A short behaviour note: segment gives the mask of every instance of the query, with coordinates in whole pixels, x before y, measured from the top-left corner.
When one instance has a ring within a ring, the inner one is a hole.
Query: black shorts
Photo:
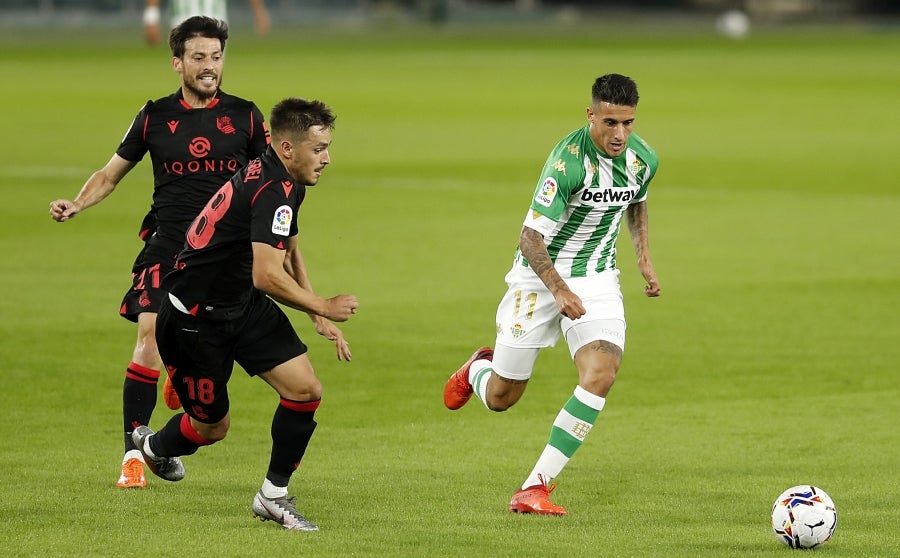
[[[120,308],[120,315],[133,322],[137,322],[139,314],[143,312],[158,312],[161,303],[167,293],[159,288],[162,280],[174,267],[179,249],[152,242],[146,242],[143,248],[136,258],[132,269],[133,285],[125,295]]]
[[[307,348],[297,335],[291,323],[280,307],[262,293],[256,291],[247,310],[234,320],[214,320],[190,315],[177,310],[166,295],[158,309],[156,336],[160,354],[172,378],[172,383],[187,413],[196,420],[205,423],[214,423],[224,418],[229,408],[227,385],[236,362],[251,376],[264,372],[307,352]]]

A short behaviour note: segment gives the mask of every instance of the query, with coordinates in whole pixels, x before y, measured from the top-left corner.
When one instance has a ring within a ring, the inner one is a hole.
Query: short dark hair
[[[320,101],[291,97],[278,102],[272,109],[269,120],[271,131],[274,136],[282,137],[305,133],[314,126],[322,126],[333,130],[336,117],[329,106]]]
[[[205,16],[194,16],[187,19],[171,30],[169,38],[169,44],[173,57],[182,58],[185,52],[185,45],[187,40],[196,37],[200,37],[218,39],[223,53],[228,37],[228,26],[226,22],[213,18]]]
[[[593,103],[606,102],[617,105],[636,107],[639,100],[639,96],[636,83],[630,78],[626,76],[618,74],[606,74],[597,78],[592,87],[592,99]]]

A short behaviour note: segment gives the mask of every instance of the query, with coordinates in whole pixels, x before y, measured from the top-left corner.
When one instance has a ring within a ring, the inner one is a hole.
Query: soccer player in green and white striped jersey
[[[168,22],[170,28],[175,28],[190,17],[201,15],[228,22],[226,0],[167,0]],[[145,29],[145,38],[149,44],[158,44],[161,39],[161,28],[160,24],[162,19],[161,0],[146,0],[143,21]],[[263,0],[247,0],[252,12],[257,33],[261,36],[267,35],[271,22]]]
[[[451,411],[462,407],[474,393],[490,411],[505,411],[522,397],[540,349],[554,345],[562,332],[578,373],[578,384],[554,420],[548,442],[533,469],[509,503],[511,512],[566,516],[566,509],[550,501],[551,481],[559,475],[595,423],[615,379],[624,352],[626,323],[616,261],[616,243],[622,219],[626,220],[648,297],[660,296],[660,286],[649,254],[647,192],[659,164],[654,150],[632,131],[639,97],[635,82],[624,75],[608,74],[595,79],[587,115],[588,125],[569,134],[556,145],[544,166],[523,225],[513,266],[506,277],[508,289],[497,309],[495,348],[481,347],[446,383],[443,402]]]

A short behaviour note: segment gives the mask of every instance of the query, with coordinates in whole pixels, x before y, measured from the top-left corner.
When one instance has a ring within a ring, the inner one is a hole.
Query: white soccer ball
[[[772,510],[772,526],[776,538],[784,544],[792,548],[807,549],[823,545],[831,538],[837,524],[837,514],[833,500],[822,490],[812,485],[798,485],[785,490],[775,501]]]
[[[732,39],[742,39],[748,35],[750,30],[750,20],[746,13],[739,10],[730,10],[720,15],[716,20],[716,28],[718,32]]]

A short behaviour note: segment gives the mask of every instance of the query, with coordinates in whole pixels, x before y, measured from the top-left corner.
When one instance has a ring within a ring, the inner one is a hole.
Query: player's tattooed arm
[[[519,241],[519,247],[532,269],[545,285],[556,300],[560,313],[572,319],[576,319],[584,315],[585,310],[579,297],[573,293],[554,267],[546,248],[543,237],[539,232],[528,227],[523,227]]]
[[[640,202],[629,205],[626,211],[628,228],[634,247],[637,258],[649,257],[648,232],[648,216],[646,202]]]
[[[646,200],[629,206],[626,211],[628,227],[637,259],[638,268],[646,281],[645,294],[650,297],[660,296],[661,288],[650,255],[648,225],[648,214]]]
[[[568,290],[567,286],[555,269],[547,251],[542,235],[537,231],[528,227],[523,227],[520,235],[519,244],[522,253],[535,273],[544,283],[550,291],[554,293],[560,290]]]

